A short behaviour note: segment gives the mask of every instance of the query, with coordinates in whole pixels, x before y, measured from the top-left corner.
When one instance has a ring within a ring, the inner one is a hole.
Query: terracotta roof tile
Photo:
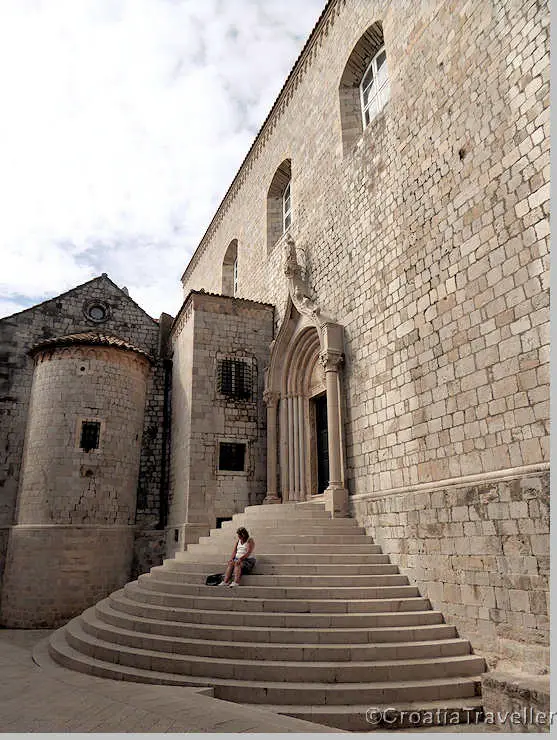
[[[51,347],[56,347],[76,345],[97,346],[109,346],[137,353],[145,357],[152,362],[153,358],[148,352],[118,337],[98,332],[83,332],[59,337],[55,337],[42,340],[33,346],[30,351],[31,354],[43,349]]]

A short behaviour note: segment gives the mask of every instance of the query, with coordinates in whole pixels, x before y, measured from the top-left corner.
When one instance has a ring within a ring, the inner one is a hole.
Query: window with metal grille
[[[80,444],[80,448],[87,452],[94,449],[98,449],[99,445],[100,431],[100,422],[82,422]]]
[[[251,398],[252,386],[252,367],[251,362],[247,362],[242,360],[228,359],[219,360],[218,369],[218,392],[232,399],[248,400]]]
[[[219,470],[238,471],[244,471],[245,459],[245,453],[246,445],[242,443],[227,443],[221,442],[219,445]]]

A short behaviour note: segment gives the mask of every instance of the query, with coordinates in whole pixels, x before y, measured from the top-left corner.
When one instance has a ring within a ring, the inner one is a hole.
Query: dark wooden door
[[[329,469],[328,446],[327,415],[327,409],[326,394],[315,399],[316,425],[317,463],[318,493],[323,493],[329,484]]]

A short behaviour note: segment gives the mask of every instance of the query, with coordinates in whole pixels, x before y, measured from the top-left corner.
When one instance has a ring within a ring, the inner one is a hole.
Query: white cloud
[[[0,5],[0,90],[4,91],[0,127],[0,315],[7,315],[106,271],[117,284],[127,285],[132,296],[152,315],[176,311],[181,301],[179,277],[270,108],[323,6],[322,0],[60,0],[4,0]]]

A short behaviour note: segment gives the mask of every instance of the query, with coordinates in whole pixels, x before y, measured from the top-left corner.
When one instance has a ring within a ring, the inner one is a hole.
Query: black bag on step
[[[218,586],[224,579],[224,574],[220,573],[221,574],[215,574],[207,576],[206,581],[206,585],[213,586]]]

